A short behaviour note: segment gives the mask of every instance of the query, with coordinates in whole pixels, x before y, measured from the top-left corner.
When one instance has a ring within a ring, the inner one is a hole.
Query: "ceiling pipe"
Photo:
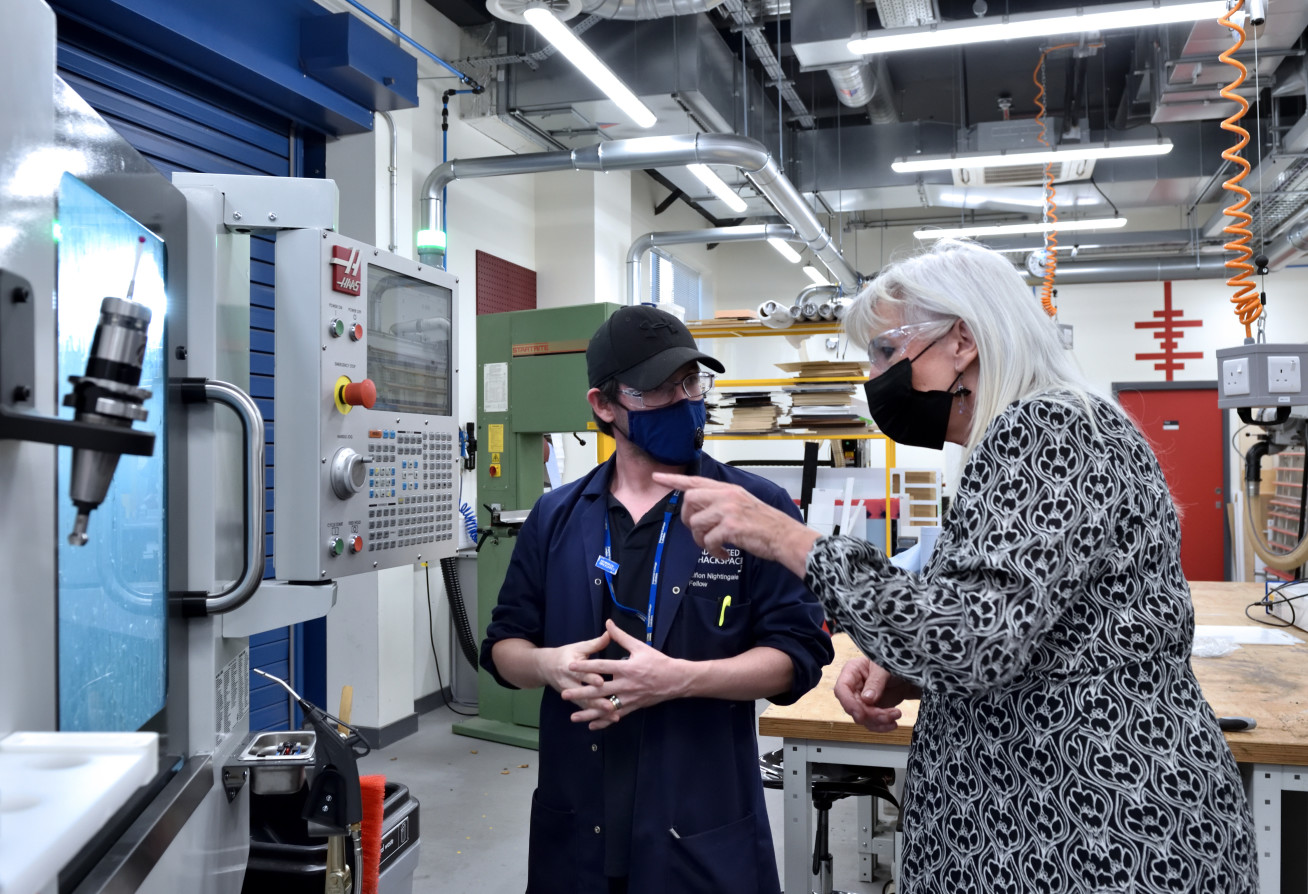
[[[1303,213],[1290,223],[1284,233],[1265,250],[1268,260],[1268,269],[1272,271],[1280,270],[1291,260],[1308,251],[1308,213]]]
[[[645,253],[655,246],[679,244],[700,244],[745,241],[760,241],[775,238],[796,242],[802,242],[792,226],[783,224],[764,224],[743,226],[708,228],[693,230],[652,232],[642,235],[632,243],[627,254],[627,304],[635,304],[639,301],[642,273],[642,259]]]
[[[780,170],[767,148],[756,140],[732,134],[696,134],[614,140],[576,150],[451,160],[433,169],[424,182],[420,198],[421,229],[439,227],[442,190],[453,180],[565,170],[613,171],[701,164],[736,166],[794,230],[797,237],[816,256],[849,293],[857,290],[863,277],[848,263],[800,194]]]
[[[1221,278],[1229,275],[1223,255],[1206,255],[1197,259],[1193,257],[1120,259],[1099,261],[1060,261],[1057,266],[1055,285],[1073,285],[1099,283],[1140,282]],[[1027,283],[1033,285],[1041,283],[1043,279],[1031,276],[1023,271]]]

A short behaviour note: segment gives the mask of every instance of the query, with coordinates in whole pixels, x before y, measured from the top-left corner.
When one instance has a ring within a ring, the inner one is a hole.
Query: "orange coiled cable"
[[[1237,252],[1237,257],[1227,259],[1224,266],[1229,270],[1239,270],[1225,283],[1236,291],[1230,300],[1236,307],[1237,317],[1245,327],[1246,337],[1252,337],[1252,325],[1261,314],[1262,306],[1255,284],[1249,280],[1255,269],[1248,261],[1253,252],[1249,245],[1253,233],[1247,228],[1254,218],[1245,209],[1251,201],[1251,193],[1239,184],[1250,173],[1251,164],[1238,153],[1249,143],[1249,132],[1238,123],[1249,109],[1249,102],[1234,91],[1244,83],[1248,68],[1233,56],[1243,46],[1245,34],[1241,26],[1231,18],[1244,7],[1244,0],[1239,0],[1218,22],[1235,32],[1236,41],[1218,56],[1220,60],[1236,68],[1238,73],[1234,81],[1220,91],[1221,96],[1238,104],[1240,109],[1221,122],[1221,128],[1239,136],[1237,143],[1223,151],[1222,158],[1239,165],[1241,170],[1223,183],[1223,188],[1240,196],[1239,200],[1223,211],[1236,221],[1224,227],[1223,232],[1238,237],[1224,245],[1225,250]]]
[[[1053,286],[1057,263],[1057,229],[1052,229],[1045,235],[1045,264],[1041,298],[1042,305],[1049,316],[1056,316],[1057,309],[1053,302]],[[1049,48],[1042,52],[1033,73],[1033,82],[1037,88],[1035,99],[1038,111],[1035,119],[1039,125],[1038,141],[1046,147],[1051,147],[1046,138],[1045,112],[1046,108],[1043,98],[1045,91],[1043,80],[1041,76],[1047,55],[1056,50],[1074,47],[1076,43],[1066,43]],[[1053,170],[1053,162],[1045,164],[1045,218],[1056,225],[1058,221]]]

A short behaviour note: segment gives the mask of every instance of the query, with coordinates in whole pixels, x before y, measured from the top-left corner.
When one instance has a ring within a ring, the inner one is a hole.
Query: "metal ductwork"
[[[1291,222],[1283,234],[1265,250],[1269,270],[1276,271],[1282,268],[1291,260],[1308,251],[1308,213],[1304,213]]]
[[[661,18],[672,16],[705,13],[719,6],[724,0],[584,0],[582,8],[584,13],[595,15],[608,19],[627,20],[643,20]]]
[[[876,56],[870,62],[834,67],[827,70],[840,103],[852,108],[866,108],[873,124],[889,124],[898,123],[899,119],[892,97],[893,92],[887,67],[883,56]]]
[[[627,254],[627,304],[636,304],[640,293],[642,259],[645,253],[655,246],[679,244],[701,244],[743,241],[761,241],[775,238],[789,241],[802,242],[792,226],[781,224],[765,224],[680,231],[649,232],[633,241]]]
[[[1055,286],[1104,283],[1206,279],[1226,277],[1230,273],[1225,266],[1225,257],[1218,255],[1206,255],[1200,257],[1138,258],[1096,261],[1059,262],[1056,269]],[[1024,272],[1027,283],[1033,285],[1042,282],[1041,278],[1031,276]]]
[[[794,230],[798,240],[817,256],[848,293],[857,290],[862,278],[841,253],[800,194],[780,170],[768,149],[757,140],[730,134],[699,134],[617,140],[569,151],[452,160],[435,168],[427,177],[420,197],[421,227],[426,230],[440,225],[442,191],[453,180],[564,170],[612,171],[698,164],[736,166]]]

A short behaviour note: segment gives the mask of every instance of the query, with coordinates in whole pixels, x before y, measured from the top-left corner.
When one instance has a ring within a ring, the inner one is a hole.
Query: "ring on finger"
[[[608,697],[615,711],[621,709],[622,705],[621,699],[618,695],[614,694],[609,696]]]

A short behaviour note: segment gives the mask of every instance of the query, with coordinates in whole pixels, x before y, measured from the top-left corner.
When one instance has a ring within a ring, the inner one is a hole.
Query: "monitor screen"
[[[377,387],[376,410],[449,416],[452,412],[451,340],[452,294],[450,290],[379,266],[369,265],[367,302],[368,338],[368,376]]]

